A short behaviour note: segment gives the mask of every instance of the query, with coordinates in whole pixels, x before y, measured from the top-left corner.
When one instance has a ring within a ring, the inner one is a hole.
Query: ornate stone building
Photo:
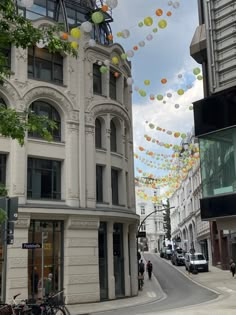
[[[53,141],[47,142],[34,133],[27,135],[23,147],[16,140],[0,137],[0,182],[6,185],[10,196],[17,196],[19,200],[18,219],[15,224],[14,243],[7,246],[7,251],[2,258],[1,273],[6,275],[5,283],[1,283],[1,296],[8,300],[16,293],[21,292],[21,298],[28,297],[36,298],[44,288],[43,281],[37,281],[53,273],[53,290],[65,289],[66,302],[70,304],[104,300],[137,295],[137,280],[136,230],[139,219],[135,211],[131,89],[126,80],[131,76],[131,66],[129,62],[118,57],[124,52],[120,45],[108,43],[104,44],[98,41],[94,47],[89,46],[89,36],[83,33],[79,43],[79,58],[75,58],[58,54],[52,54],[45,48],[41,49],[36,47],[25,49],[10,47],[10,65],[13,75],[0,88],[1,103],[20,112],[31,109],[38,115],[46,115],[57,123],[57,129],[53,131]],[[115,57],[119,58],[119,64],[110,66],[106,73],[100,73],[100,64]],[[38,26],[54,22],[50,16],[34,16],[34,24]],[[22,243],[35,243],[42,244],[42,248],[34,249],[22,249]],[[29,15],[38,14],[36,1]]]

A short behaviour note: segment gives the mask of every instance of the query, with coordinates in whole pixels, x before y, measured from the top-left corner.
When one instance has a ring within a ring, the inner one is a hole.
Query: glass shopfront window
[[[199,139],[200,147],[201,172],[202,182],[203,198],[215,196],[225,194],[235,193],[236,191],[236,128],[232,128],[228,129],[222,130],[221,131],[206,135]]]
[[[113,230],[113,252],[114,266],[115,286],[115,292],[116,298],[121,297],[123,297],[125,293],[124,274],[124,260],[123,239],[123,224],[119,223],[114,223]]]
[[[30,225],[29,234],[29,243],[38,243],[42,244],[42,248],[29,250],[28,259],[28,292],[29,298],[36,300],[46,295],[51,292],[58,291],[63,288],[63,221],[40,221],[32,220]],[[49,276],[52,281],[47,281]]]
[[[100,222],[99,233],[99,269],[100,289],[100,299],[103,300],[107,300],[108,298],[108,273],[107,248],[107,223],[105,222]]]

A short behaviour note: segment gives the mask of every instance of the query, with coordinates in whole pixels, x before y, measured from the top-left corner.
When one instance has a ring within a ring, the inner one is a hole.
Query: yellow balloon
[[[75,49],[79,48],[78,47],[78,43],[74,41],[72,42],[71,43],[71,47]]]
[[[144,80],[144,84],[146,85],[150,85],[150,80]]]
[[[76,28],[71,29],[71,33],[70,31],[71,36],[77,39],[79,39],[81,35],[81,33],[80,29]]]
[[[150,17],[146,17],[144,20],[144,24],[147,26],[151,26],[153,23],[153,19]]]
[[[115,66],[116,65],[119,63],[119,58],[115,56],[113,57],[112,58],[112,62]]]
[[[160,20],[158,23],[158,26],[162,29],[166,28],[167,24],[167,21],[163,19],[164,20]]]
[[[182,89],[180,89],[177,91],[178,95],[183,95],[184,94],[184,90]]]

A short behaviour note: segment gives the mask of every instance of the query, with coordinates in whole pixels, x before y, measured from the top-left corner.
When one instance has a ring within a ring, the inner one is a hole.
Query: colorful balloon
[[[112,9],[116,8],[118,4],[118,0],[106,0],[106,4]]]
[[[112,59],[112,64],[116,65],[119,64],[119,58],[116,56],[112,57],[111,61]]]
[[[103,22],[104,20],[104,16],[102,12],[101,11],[97,11],[93,13],[92,14],[91,18],[92,20],[95,24],[99,24]]]
[[[193,69],[193,74],[196,75],[200,74],[201,71],[199,67],[197,67]]]
[[[157,94],[157,100],[159,101],[163,100],[163,95],[159,94],[158,96]]]
[[[84,32],[88,33],[92,31],[92,26],[93,28],[92,23],[88,22],[90,21],[86,21],[81,24],[81,28]]]
[[[161,82],[162,84],[166,84],[167,83],[167,79],[163,78],[162,77]]]
[[[74,41],[73,40],[70,44],[72,48],[77,49],[78,47],[78,43]]]
[[[184,94],[184,90],[183,89],[179,89],[177,92],[178,95],[183,95]]]
[[[121,55],[121,59],[124,60],[126,60],[128,56],[127,55],[126,53],[122,53]]]
[[[156,13],[157,16],[161,16],[163,13],[162,9],[157,9],[155,13]]]
[[[79,28],[75,28],[71,29],[71,32],[70,33],[73,38],[79,39],[81,36],[81,32]]]
[[[163,19],[158,22],[158,26],[162,29],[166,28],[167,24],[167,21]]]
[[[144,80],[144,84],[146,85],[150,85],[150,80]]]
[[[153,19],[149,16],[150,17],[146,17],[144,20],[144,24],[147,26],[151,26],[153,23]]]

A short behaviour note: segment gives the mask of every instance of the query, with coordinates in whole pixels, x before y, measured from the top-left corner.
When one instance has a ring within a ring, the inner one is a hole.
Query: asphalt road
[[[153,264],[153,272],[160,284],[163,290],[167,296],[164,300],[154,302],[147,304],[130,307],[109,311],[103,312],[99,312],[99,314],[112,315],[125,315],[146,314],[150,312],[158,313],[158,312],[196,304],[208,301],[217,298],[217,294],[213,293],[213,292],[201,287],[194,283],[170,265],[165,262],[162,258],[155,254],[145,254],[144,256],[146,260],[151,260]]]

